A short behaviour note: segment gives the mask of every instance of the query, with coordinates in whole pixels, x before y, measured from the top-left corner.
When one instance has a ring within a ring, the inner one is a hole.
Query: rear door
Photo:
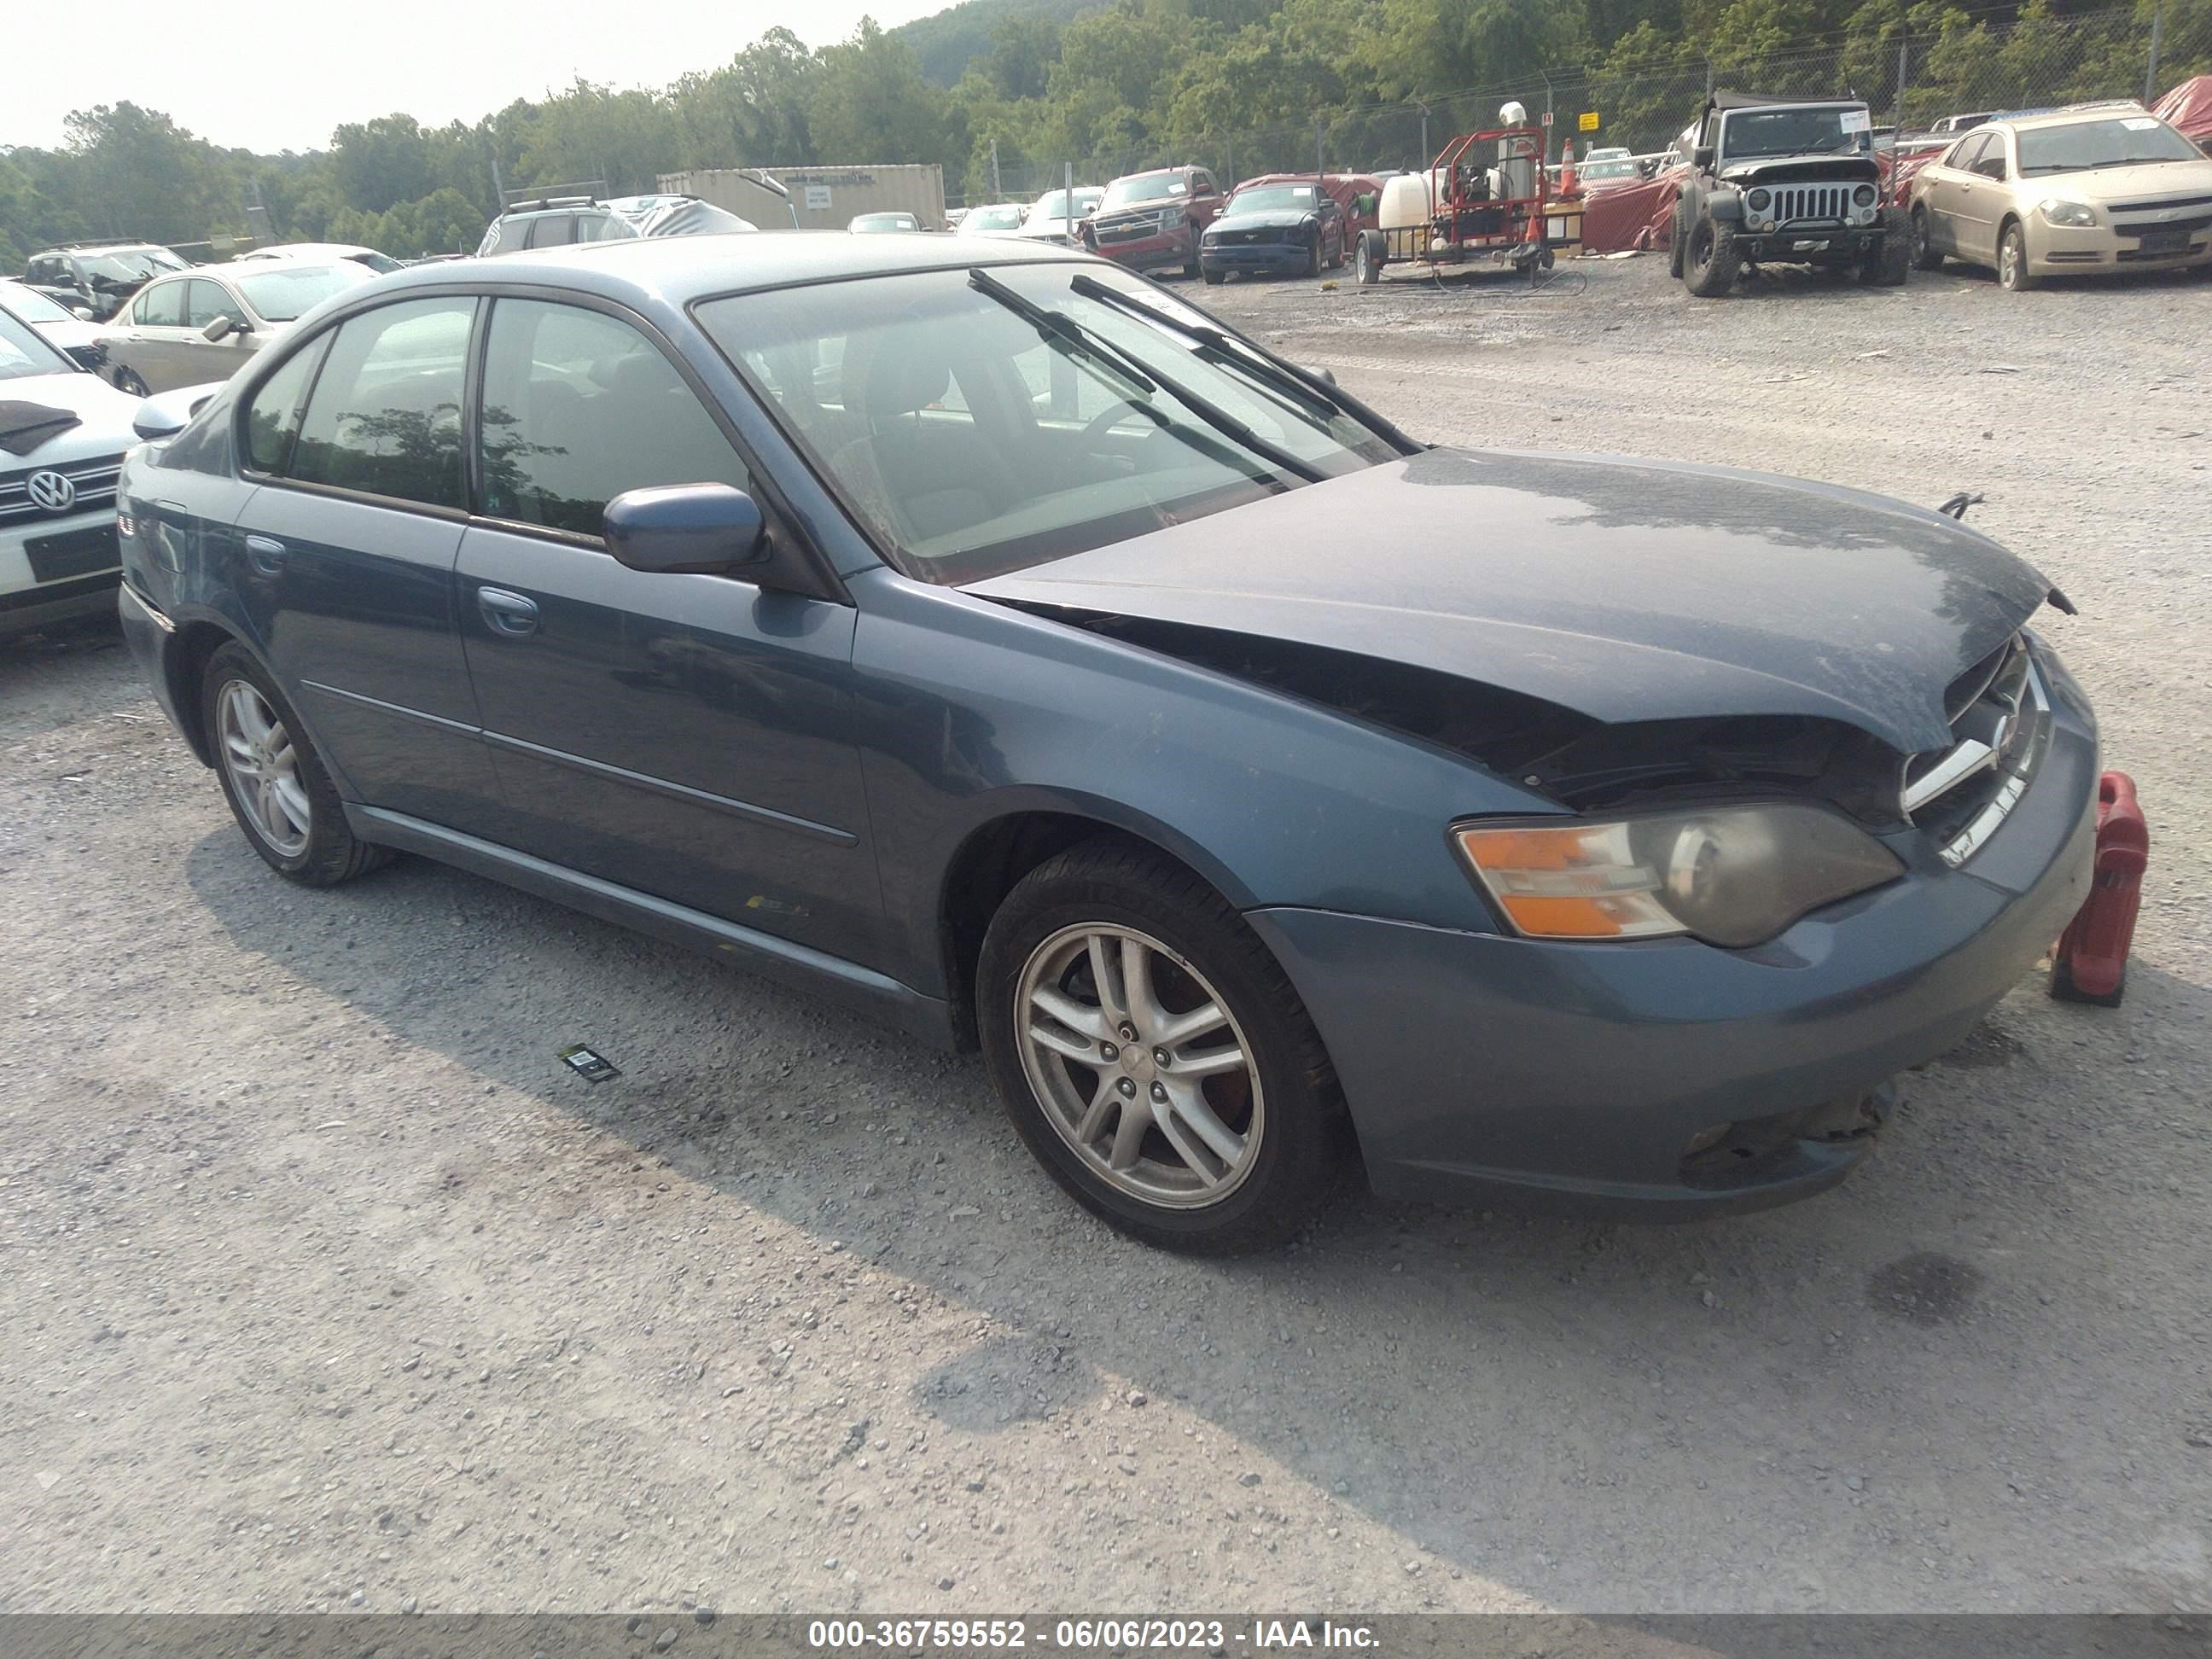
[[[191,383],[183,351],[187,279],[175,276],[145,287],[118,315],[119,328],[111,325],[110,335],[119,335],[119,344],[110,352],[112,362],[137,374],[150,392],[158,392]]]
[[[489,744],[510,811],[507,844],[575,870],[848,957],[868,952],[879,911],[856,750],[848,731],[853,610],[720,575],[637,572],[612,558],[600,534],[605,502],[629,489],[696,482],[749,486],[749,469],[671,352],[625,313],[546,301],[501,298],[494,303],[485,348],[477,461],[483,506],[463,541],[459,567],[462,635]]]
[[[357,796],[366,803],[478,833],[498,803],[455,623],[454,565],[466,519],[462,428],[469,342],[477,301],[467,295],[402,301],[354,314],[287,361],[258,391],[247,415],[246,471],[264,483],[239,515],[236,580],[282,682]]]

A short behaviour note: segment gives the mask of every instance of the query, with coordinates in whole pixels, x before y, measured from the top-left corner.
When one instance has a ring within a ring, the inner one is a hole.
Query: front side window
[[[1396,457],[1382,436],[1299,392],[1236,347],[1210,345],[1140,313],[1144,307],[1203,329],[1206,321],[1138,277],[1059,263],[1002,268],[988,274],[1014,294],[1014,305],[971,284],[966,271],[914,272],[724,298],[699,305],[696,314],[710,336],[775,410],[858,516],[916,574],[944,582],[968,580],[1107,544]],[[1082,341],[1042,331],[1023,311],[1033,307],[1073,323]],[[1112,299],[1082,291],[1097,283]]]
[[[494,306],[485,362],[480,462],[485,514],[505,520],[598,537],[606,501],[630,489],[714,482],[748,489],[748,472],[720,428],[667,359],[638,330],[617,319],[578,307],[533,301],[501,300]]]
[[[133,319],[138,325],[171,327],[182,325],[185,314],[185,292],[188,283],[171,281],[151,287],[140,295],[132,307]]]
[[[605,240],[636,240],[639,233],[625,220],[611,212],[580,214],[575,220],[574,240],[579,242],[589,242]]]
[[[2203,154],[2178,131],[2154,116],[2138,114],[2021,130],[2018,136],[2020,173],[2027,178],[2167,161],[2203,160]]]
[[[216,283],[204,279],[195,279],[186,283],[170,285],[184,287],[186,294],[185,326],[204,329],[220,316],[236,321],[244,320],[244,311],[238,302]]]
[[[338,328],[300,428],[287,475],[297,480],[444,507],[464,507],[462,426],[464,368],[475,302],[471,299],[446,297],[390,305],[350,318]]]
[[[530,222],[527,246],[533,249],[568,245],[575,240],[574,215],[565,214],[550,215]]]
[[[244,444],[247,469],[274,475],[284,471],[316,368],[328,343],[328,334],[291,356],[252,396],[246,413]]]

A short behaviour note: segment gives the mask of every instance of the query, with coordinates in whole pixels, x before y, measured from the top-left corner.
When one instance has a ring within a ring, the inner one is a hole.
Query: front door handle
[[[534,632],[538,625],[538,613],[537,604],[525,596],[507,591],[488,586],[477,590],[478,608],[494,633],[513,637],[526,636]]]
[[[245,545],[250,560],[257,571],[264,575],[275,576],[282,574],[286,553],[284,544],[279,540],[257,533],[250,533],[245,538]]]

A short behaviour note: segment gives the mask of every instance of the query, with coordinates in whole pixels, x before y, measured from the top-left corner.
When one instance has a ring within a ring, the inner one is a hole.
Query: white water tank
[[[1431,225],[1435,216],[1429,174],[1422,173],[1401,173],[1385,179],[1379,208],[1378,223],[1385,232]]]

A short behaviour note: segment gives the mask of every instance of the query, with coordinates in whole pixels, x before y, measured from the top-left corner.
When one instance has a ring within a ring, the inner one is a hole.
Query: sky
[[[769,27],[784,26],[816,47],[847,36],[866,13],[888,27],[943,9],[948,0],[655,0],[648,8],[595,0],[312,0],[272,11],[181,9],[170,0],[119,0],[101,8],[96,49],[38,52],[35,76],[10,76],[0,96],[0,146],[58,147],[70,111],[126,100],[168,113],[180,125],[219,145],[269,153],[325,148],[335,125],[398,111],[415,115],[426,127],[478,116],[584,77],[618,87],[665,84],[687,71],[719,66]]]

